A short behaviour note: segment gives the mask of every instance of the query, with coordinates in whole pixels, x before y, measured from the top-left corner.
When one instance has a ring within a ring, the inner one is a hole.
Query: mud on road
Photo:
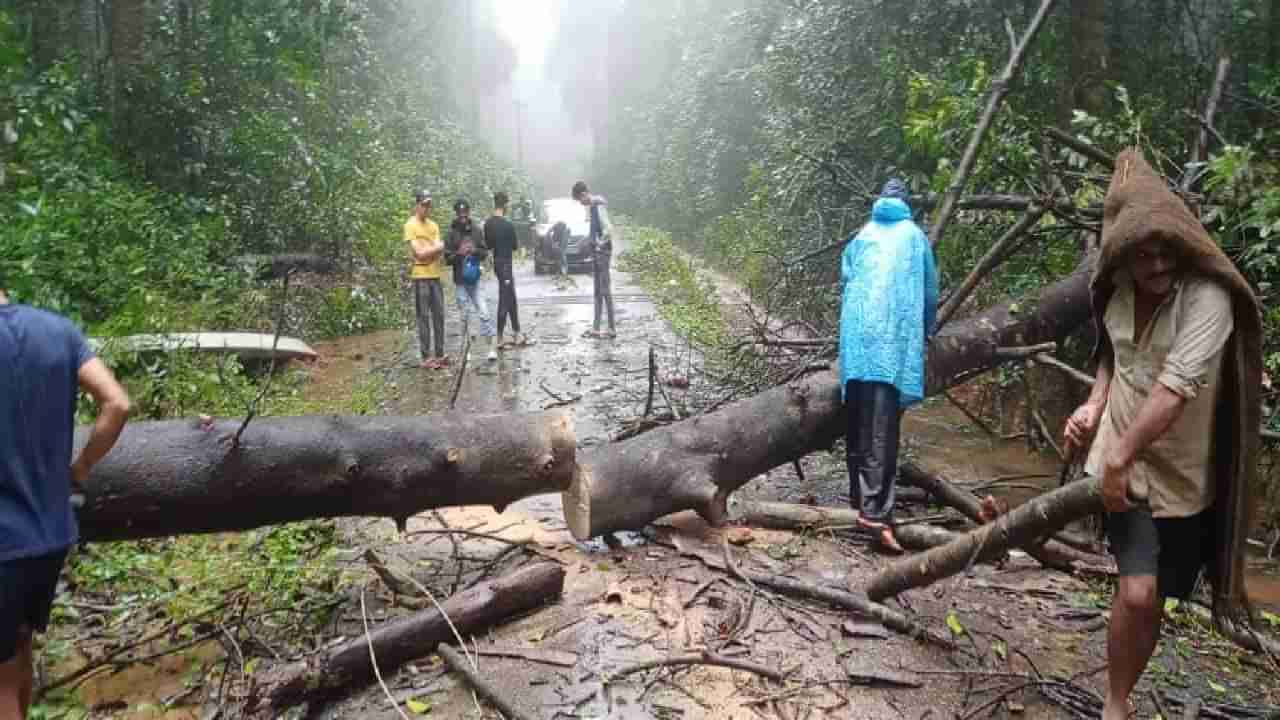
[[[389,520],[342,520],[351,578],[369,588],[371,623],[408,613],[359,559],[371,547],[411,572],[439,596],[528,562],[551,559],[566,568],[565,590],[559,601],[472,639],[476,644],[558,651],[559,663],[481,656],[480,671],[535,718],[954,718],[991,704],[979,717],[1072,718],[1032,688],[993,699],[1022,682],[1008,673],[1073,676],[1079,686],[1102,692],[1107,584],[1046,571],[1017,551],[1001,567],[979,566],[967,574],[903,595],[894,604],[936,631],[954,632],[963,650],[943,653],[897,635],[867,636],[848,614],[750,589],[715,568],[725,533],[733,533],[733,559],[744,568],[855,590],[886,561],[850,533],[832,532],[817,536],[778,531],[709,528],[693,514],[670,516],[643,533],[624,534],[618,546],[574,541],[563,523],[558,495],[527,498],[498,515],[490,508],[460,508],[415,516],[401,535]],[[521,321],[537,345],[503,352],[497,362],[487,362],[483,345],[474,346],[455,412],[496,413],[539,410],[553,404],[571,408],[583,445],[603,442],[645,408],[649,345],[657,347],[662,370],[689,376],[697,359],[661,318],[650,297],[625,273],[614,270],[619,337],[612,341],[583,338],[592,321],[591,277],[536,276],[527,263],[516,268]],[[373,372],[386,378],[385,414],[425,414],[447,410],[461,348],[457,307],[449,304],[447,330],[454,366],[446,371],[421,370],[414,333],[402,329],[319,345],[322,357],[307,393],[334,392]],[[906,452],[925,465],[957,477],[1052,476],[1058,467],[1015,440],[993,440],[977,432],[949,405],[928,404],[905,417]],[[1140,686],[1144,718],[1148,686],[1179,694],[1210,692],[1205,678],[1216,677],[1222,699],[1277,697],[1275,680],[1205,634],[1178,628]],[[429,656],[385,678],[395,699],[441,718],[499,717],[493,710],[479,710],[472,693]],[[790,467],[777,469],[742,488],[740,498],[847,505],[847,487],[842,464],[827,454],[805,458],[803,479]],[[785,689],[745,672],[707,667],[654,670],[610,682],[610,675],[628,664],[720,645],[729,634],[736,638],[720,652],[792,673]],[[323,718],[400,718],[377,684],[312,713]],[[364,634],[358,598],[342,616],[336,631],[348,638]],[[524,543],[524,547],[474,537],[413,533],[443,525]],[[905,675],[921,686],[905,689],[875,681]],[[490,311],[497,311],[496,283],[484,278]],[[937,515],[938,508],[913,507],[903,514]],[[1230,657],[1234,673],[1212,675]],[[686,390],[668,388],[676,405]]]

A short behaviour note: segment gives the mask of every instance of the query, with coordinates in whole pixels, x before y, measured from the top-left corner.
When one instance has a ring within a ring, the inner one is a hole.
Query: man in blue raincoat
[[[902,552],[893,532],[891,514],[894,504],[901,410],[923,399],[927,339],[935,319],[938,289],[938,280],[932,249],[924,232],[912,221],[907,188],[900,180],[889,180],[873,206],[872,217],[847,246],[842,256],[842,301],[840,325],[840,374],[848,416],[846,443],[851,503],[858,511],[858,524],[875,534],[879,545],[890,552]]]

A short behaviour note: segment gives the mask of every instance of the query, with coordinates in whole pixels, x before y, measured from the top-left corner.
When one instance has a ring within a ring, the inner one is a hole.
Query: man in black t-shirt
[[[509,199],[507,193],[499,191],[494,196],[494,213],[484,224],[484,235],[493,254],[495,274],[499,283],[499,299],[497,315],[497,349],[504,349],[509,346],[503,340],[506,323],[509,317],[513,333],[512,345],[520,346],[529,345],[528,338],[521,332],[513,273],[513,256],[518,247],[518,241],[513,224],[505,217]]]

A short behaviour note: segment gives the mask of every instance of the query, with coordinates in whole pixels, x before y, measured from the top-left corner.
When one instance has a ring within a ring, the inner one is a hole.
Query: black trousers
[[[495,274],[499,283],[499,297],[497,315],[497,333],[502,336],[509,316],[513,333],[519,334],[521,330],[518,315],[518,307],[511,260],[495,258],[494,263]]]
[[[846,460],[850,483],[851,506],[859,510],[869,520],[888,523],[894,504],[898,456],[900,419],[898,390],[893,386],[885,383],[850,380],[846,384],[847,429],[846,440]]]

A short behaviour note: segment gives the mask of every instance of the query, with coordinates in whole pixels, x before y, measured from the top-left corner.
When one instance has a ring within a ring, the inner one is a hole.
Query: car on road
[[[577,201],[569,197],[547,199],[541,203],[536,223],[532,227],[532,242],[535,274],[558,272],[563,265],[568,272],[589,270],[593,265],[594,260],[587,242],[590,227],[587,209]]]

